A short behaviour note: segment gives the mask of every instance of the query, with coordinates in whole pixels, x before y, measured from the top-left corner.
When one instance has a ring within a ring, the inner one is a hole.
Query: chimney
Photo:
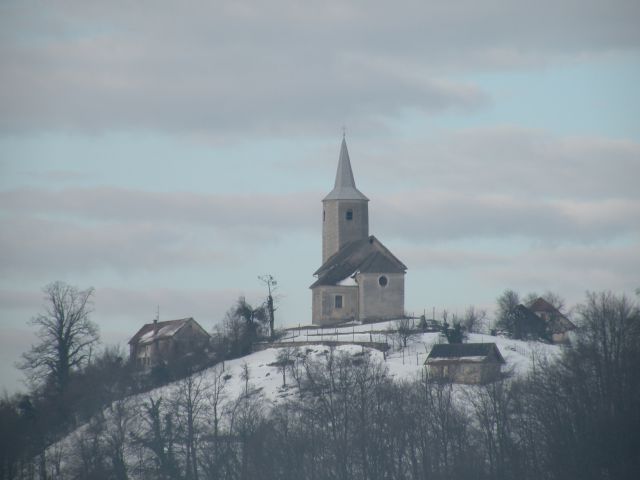
[[[154,336],[156,336],[158,334],[158,330],[159,312],[159,304],[157,307],[156,317],[154,318],[153,325]]]

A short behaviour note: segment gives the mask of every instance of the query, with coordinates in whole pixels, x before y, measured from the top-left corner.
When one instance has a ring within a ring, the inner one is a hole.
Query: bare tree
[[[508,471],[509,462],[519,458],[515,453],[514,439],[510,430],[513,423],[511,419],[513,407],[513,390],[510,384],[502,380],[497,382],[493,382],[473,390],[465,390],[464,394],[468,402],[473,408],[472,410],[478,425],[482,440],[481,444],[487,457],[491,478],[513,478],[514,473]]]
[[[220,363],[212,369],[212,378],[210,387],[209,400],[213,415],[214,429],[214,437],[217,441],[219,435],[220,409],[221,403],[225,396],[225,391],[227,384],[227,378],[224,370]]]
[[[177,436],[184,448],[186,473],[184,477],[188,480],[198,480],[198,447],[201,435],[201,426],[207,413],[207,399],[210,387],[203,371],[189,376],[178,383],[178,387],[172,400],[176,418]]]
[[[517,310],[516,308],[520,302],[519,295],[514,291],[509,289],[502,292],[504,293],[497,298],[497,316],[495,326],[497,329],[504,330],[510,333],[514,332],[517,319]]]
[[[130,422],[138,406],[124,400],[119,400],[112,404],[109,408],[111,414],[105,428],[105,456],[109,459],[110,463],[111,475],[114,480],[128,480],[128,468],[126,460],[127,455],[127,434]]]
[[[293,366],[296,349],[292,347],[280,348],[277,355],[277,359],[276,363],[278,367],[282,374],[283,382],[283,387],[287,386],[286,385],[286,373],[287,369]]]
[[[402,318],[395,321],[394,325],[395,329],[395,334],[398,340],[402,347],[406,347],[409,340],[415,337],[421,333],[412,326],[412,320],[408,318]]]
[[[241,375],[241,379],[245,382],[245,396],[247,396],[249,392],[249,382],[251,373],[249,365],[245,362],[244,361],[241,367],[242,367]]]
[[[275,318],[274,314],[276,309],[274,305],[274,301],[273,294],[277,288],[277,282],[275,278],[271,275],[263,275],[258,277],[261,282],[267,286],[268,290],[268,295],[266,305],[268,315],[269,325],[269,335],[271,340],[273,340],[275,332],[274,326]]]
[[[174,430],[174,419],[172,413],[166,413],[163,419],[162,402],[162,398],[155,399],[150,397],[149,402],[142,405],[141,417],[143,421],[139,432],[132,433],[132,439],[134,443],[146,449],[150,450],[153,454],[154,467],[150,469],[158,478],[165,480],[179,478],[177,461],[174,452],[175,435]]]
[[[487,313],[484,309],[477,309],[473,306],[467,307],[467,309],[462,320],[462,324],[468,333],[477,333],[481,331],[484,327],[486,321]]]
[[[32,318],[30,323],[38,328],[37,335],[40,341],[27,352],[23,354],[23,361],[18,365],[26,371],[31,382],[49,381],[61,392],[66,389],[71,372],[88,361],[93,347],[99,341],[98,326],[89,319],[91,311],[91,298],[94,292],[93,288],[80,290],[63,282],[57,281],[44,287],[45,299],[44,313]]]

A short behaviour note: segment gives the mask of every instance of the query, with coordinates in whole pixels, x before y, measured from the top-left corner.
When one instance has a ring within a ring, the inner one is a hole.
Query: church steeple
[[[343,135],[337,171],[333,190],[323,199],[323,262],[338,251],[346,244],[353,241],[360,240],[368,237],[368,205],[369,199],[356,188],[345,138]]]
[[[356,187],[348,151],[345,137],[343,136],[340,152],[339,160],[333,190],[322,200],[363,200],[368,201],[367,197],[359,191]]]

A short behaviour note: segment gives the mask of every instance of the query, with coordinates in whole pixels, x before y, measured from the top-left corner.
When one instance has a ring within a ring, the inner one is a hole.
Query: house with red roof
[[[140,368],[149,368],[164,362],[168,362],[203,350],[209,345],[210,335],[191,317],[181,319],[164,321],[155,320],[142,326],[128,343],[130,348],[130,361]]]
[[[547,337],[554,343],[563,343],[568,341],[569,332],[576,329],[576,325],[572,322],[556,308],[542,297],[540,297],[533,302],[527,309],[544,321]]]

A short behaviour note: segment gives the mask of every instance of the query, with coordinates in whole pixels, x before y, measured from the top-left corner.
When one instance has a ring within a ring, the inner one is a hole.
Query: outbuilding
[[[449,381],[453,383],[472,384],[484,384],[498,380],[501,376],[501,368],[505,361],[495,343],[467,343],[465,344],[438,344],[434,345],[425,362],[429,375],[433,378]]]

